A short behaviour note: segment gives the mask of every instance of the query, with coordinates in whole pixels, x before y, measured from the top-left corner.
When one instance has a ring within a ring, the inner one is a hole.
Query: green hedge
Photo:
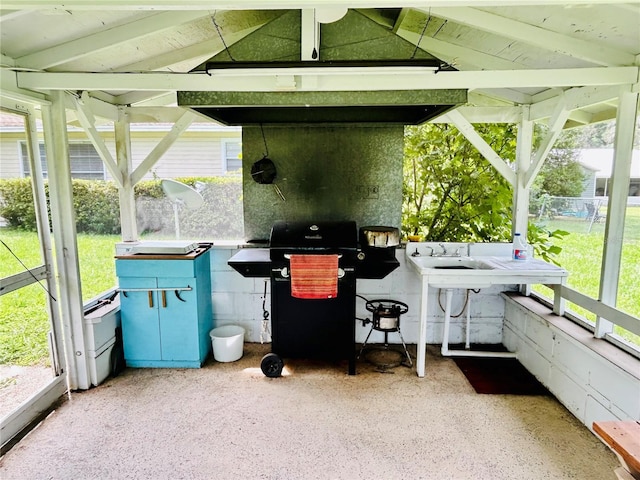
[[[118,190],[113,182],[82,180],[73,180],[73,201],[76,218],[76,228],[78,232],[100,234],[120,234],[119,201]]]
[[[175,179],[188,185],[199,191],[204,200],[204,205],[196,209],[188,209],[183,206],[179,206],[179,221],[181,237],[187,238],[234,239],[243,239],[242,183],[240,177],[190,177]],[[138,229],[140,233],[154,232],[166,235],[173,235],[175,228],[174,212],[173,205],[163,192],[159,180],[138,183],[135,192]]]
[[[242,205],[242,183],[239,177],[192,177],[176,179],[193,187],[201,193],[205,202],[202,207],[192,210],[180,206],[179,215],[181,233],[183,237],[234,238],[242,238],[243,232]],[[72,183],[77,232],[100,234],[120,234],[119,203],[118,190],[113,181],[73,180]],[[172,235],[175,229],[173,205],[164,193],[159,180],[141,181],[134,189],[139,233],[151,232]],[[0,180],[0,217],[4,218],[11,227],[31,231],[36,231],[35,212],[30,179],[18,179]],[[45,180],[45,191],[48,199],[48,184]]]
[[[9,179],[7,180],[0,180],[0,216],[6,220],[9,226],[24,230],[35,231],[36,225],[34,202],[30,179]],[[48,199],[48,185],[45,183],[45,189]]]

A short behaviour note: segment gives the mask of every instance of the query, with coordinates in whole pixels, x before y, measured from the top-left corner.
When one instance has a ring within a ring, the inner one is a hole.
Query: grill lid
[[[319,249],[357,249],[357,230],[355,221],[313,222],[291,222],[279,221],[272,226],[270,246],[272,250],[282,248],[308,250]]]

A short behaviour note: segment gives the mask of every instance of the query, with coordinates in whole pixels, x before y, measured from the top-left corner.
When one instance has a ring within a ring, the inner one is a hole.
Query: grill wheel
[[[261,363],[261,369],[264,375],[270,378],[275,378],[280,377],[284,366],[284,362],[280,356],[274,353],[268,353],[262,358]]]

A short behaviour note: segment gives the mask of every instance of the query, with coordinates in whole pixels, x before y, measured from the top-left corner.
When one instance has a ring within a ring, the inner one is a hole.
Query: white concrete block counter
[[[421,243],[409,243],[406,249],[397,249],[397,256],[401,266],[383,279],[357,279],[357,294],[368,299],[389,299],[401,301],[409,306],[409,311],[401,317],[400,326],[405,342],[418,344],[419,359],[417,373],[424,376],[424,358],[425,344],[442,344],[445,327],[449,329],[447,337],[451,343],[460,343],[469,337],[473,343],[484,344],[503,343],[504,300],[500,292],[516,290],[523,276],[523,271],[502,275],[501,279],[484,282],[478,293],[467,291],[463,284],[454,290],[429,287],[426,293],[422,275],[418,276],[411,264],[411,254],[417,250],[426,258],[434,248],[440,249],[439,244]],[[228,260],[244,246],[236,244],[215,245],[212,250],[212,295],[215,326],[238,324],[245,328],[247,342],[259,342],[267,338],[263,331],[264,312],[270,313],[270,289],[269,278],[245,278],[227,264]],[[510,244],[450,244],[445,245],[448,251],[454,252],[461,247],[464,252],[483,257],[509,255]],[[370,326],[354,319],[356,323],[356,341],[363,342],[370,330]],[[467,294],[471,297],[470,324],[463,318],[454,318],[456,313],[461,312],[467,300]],[[371,315],[365,308],[365,301],[359,298],[356,303],[356,318],[366,318]],[[381,343],[384,339],[384,332],[373,330],[369,343]],[[536,272],[538,277],[553,283],[557,277]],[[388,334],[389,343],[401,343],[398,335],[392,333]],[[441,270],[451,276],[460,277],[460,270]],[[450,306],[449,311],[454,313],[446,323],[445,304]]]

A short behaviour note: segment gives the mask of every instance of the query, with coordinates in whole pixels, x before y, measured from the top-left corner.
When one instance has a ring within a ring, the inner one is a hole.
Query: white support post
[[[429,286],[427,276],[422,276],[421,293],[421,300],[419,325],[418,342],[416,349],[416,372],[418,377],[425,377],[426,361],[427,322],[428,318],[428,298]]]
[[[516,151],[516,180],[513,191],[513,233],[520,232],[526,237],[528,225],[529,195],[530,189],[526,186],[527,173],[531,167],[532,161],[533,138],[534,124],[529,118],[530,106],[522,106],[521,120],[518,127]]]
[[[518,126],[516,150],[516,181],[513,190],[512,227],[512,235],[518,231],[526,240],[528,231],[528,220],[530,196],[530,188],[527,184],[527,175],[532,166],[533,137],[534,127],[534,122],[530,120],[530,106],[526,105],[521,107],[521,118]],[[530,295],[531,291],[531,284],[522,284],[519,291],[524,295]]]
[[[527,173],[526,183],[525,184],[526,188],[530,188],[543,165],[547,157],[555,142],[561,133],[570,112],[567,106],[565,97],[562,94],[549,123],[549,131],[543,140]]]
[[[122,174],[118,169],[115,161],[106,146],[104,141],[98,132],[95,126],[95,119],[90,109],[86,104],[88,97],[85,92],[80,100],[74,97],[74,105],[77,113],[77,117],[94,147],[98,153],[113,179],[120,188],[123,183]]]
[[[45,191],[44,187],[42,167],[35,113],[34,109],[29,107],[29,112],[25,117],[25,126],[28,154],[31,174],[31,179],[34,199],[37,228],[42,258],[46,269],[46,287],[49,294],[46,299],[51,332],[51,348],[50,355],[52,368],[56,376],[67,370],[60,362],[64,351],[63,334],[61,327],[60,311],[57,302],[58,294],[55,279],[55,263],[51,238]]]
[[[639,104],[639,94],[630,86],[622,87],[619,98],[614,146],[614,158],[612,176],[612,186],[609,196],[604,238],[603,259],[600,278],[599,299],[604,305],[615,306],[617,299],[618,283],[622,256],[623,236],[629,188],[633,141]],[[599,316],[596,321],[596,330],[595,335],[598,339],[613,331],[613,323]]]
[[[122,184],[119,190],[120,218],[121,224],[121,235],[123,241],[134,241],[138,240],[138,233],[136,219],[136,210],[134,192],[134,184],[132,180],[132,164],[130,130],[129,115],[124,107],[118,108],[118,118],[114,124],[115,132],[116,154],[117,166],[122,179]]]
[[[89,389],[90,383],[87,353],[84,340],[84,321],[75,220],[66,120],[64,92],[56,91],[51,93],[52,107],[43,106],[45,145],[47,149],[47,160],[52,223],[55,242],[56,258],[60,291],[58,301],[61,313],[64,337],[68,384],[70,390]]]
[[[191,124],[196,119],[196,114],[188,110],[174,123],[172,128],[154,148],[141,163],[130,176],[132,185],[137,184],[142,178],[160,159],[179,137]]]

